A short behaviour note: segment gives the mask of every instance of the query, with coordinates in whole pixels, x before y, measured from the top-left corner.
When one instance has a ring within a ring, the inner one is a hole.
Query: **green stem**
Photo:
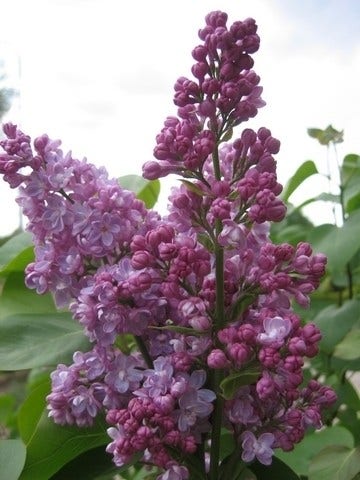
[[[219,480],[220,442],[224,400],[220,392],[220,384],[223,378],[224,374],[222,370],[216,370],[212,372],[212,388],[217,397],[214,406],[212,417],[211,445],[210,450],[210,461],[209,480]],[[221,220],[216,220],[215,229],[215,242],[214,242],[216,286],[216,307],[215,312],[216,318],[213,331],[214,338],[219,329],[223,328],[225,322],[224,291],[224,251],[222,246],[218,243],[217,239],[222,230],[222,224]],[[214,172],[216,180],[221,180],[221,172],[218,148],[215,148],[212,156],[213,162]]]
[[[209,476],[210,480],[218,480],[219,476],[220,441],[224,399],[221,395],[220,390],[220,384],[223,378],[223,370],[215,370],[212,375],[212,387],[217,396],[214,407],[212,418],[211,447],[210,448],[210,467]],[[224,327],[225,321],[224,294],[224,252],[222,247],[216,241],[215,246],[215,262],[216,284],[216,319],[214,327],[214,335],[220,329]],[[216,221],[216,236],[221,232],[222,226],[221,221]]]
[[[222,179],[221,178],[221,174],[219,157],[219,153],[217,149],[215,149],[212,156],[213,160],[214,171],[215,177],[218,180]]]
[[[146,363],[146,364],[149,368],[153,368],[153,362],[151,357],[143,340],[142,337],[138,336],[135,335],[134,337],[138,347]]]
[[[210,449],[210,463],[209,480],[218,480],[219,476],[218,474],[219,470],[220,448],[221,430],[223,410],[223,405],[224,401],[222,397],[219,393],[219,385],[223,377],[223,372],[220,370],[215,370],[212,377],[213,383],[213,387],[217,396],[214,407],[212,418],[211,446]]]

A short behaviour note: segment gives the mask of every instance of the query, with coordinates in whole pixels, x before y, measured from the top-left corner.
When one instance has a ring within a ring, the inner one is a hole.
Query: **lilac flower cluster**
[[[202,43],[192,51],[194,81],[181,76],[175,85],[176,117],[169,117],[156,139],[155,160],[144,164],[144,177],[151,180],[173,173],[182,176],[182,185],[172,190],[168,215],[162,219],[100,169],[60,151],[60,143],[44,135],[32,142],[13,124],[3,126],[7,138],[1,142],[0,171],[12,188],[20,187],[19,202],[29,220],[28,229],[33,235],[36,259],[26,270],[26,285],[39,293],[52,292],[59,307],[68,306],[94,346],[90,353],[75,352],[72,366],[59,365],[52,375],[52,391],[47,398],[49,413],[56,423],[91,426],[98,413],[105,413],[111,440],[107,448],[119,467],[136,459],[159,468],[158,480],[185,480],[191,473],[190,455],[203,456],[201,469],[210,470],[210,480],[218,479],[219,453],[216,440],[222,427],[234,435],[236,453],[245,463],[257,459],[269,466],[275,447],[290,451],[303,437],[307,427],[320,428],[322,411],[335,401],[334,391],[314,380],[305,385],[302,370],[305,360],[316,355],[321,334],[315,324],[303,324],[291,307],[294,301],[305,308],[325,271],[326,257],[314,253],[307,243],[274,245],[269,238],[269,222],[283,219],[286,207],[278,197],[282,188],[277,181],[275,155],[281,146],[268,129],[246,129],[230,144],[234,127],[254,116],[264,104],[251,55],[260,47],[255,20],[237,21],[227,28],[227,14],[218,11],[207,14],[205,27],[198,32]]]

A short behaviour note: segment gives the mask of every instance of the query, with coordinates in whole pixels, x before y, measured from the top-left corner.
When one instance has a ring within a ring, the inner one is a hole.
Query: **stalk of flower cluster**
[[[217,395],[214,406],[214,410],[212,416],[211,445],[210,450],[210,473],[209,471],[210,480],[214,480],[218,479],[221,430],[222,423],[224,402],[220,390],[220,384],[224,376],[222,369],[217,369],[212,372],[212,389]],[[216,241],[214,246],[215,262],[216,298],[216,320],[213,329],[213,336],[215,337],[218,331],[224,327],[225,321],[224,294],[224,250],[217,240],[222,230],[222,224],[220,218],[215,221],[215,235]],[[217,180],[221,181],[218,150],[216,145],[216,149],[213,155],[213,161],[215,176]]]

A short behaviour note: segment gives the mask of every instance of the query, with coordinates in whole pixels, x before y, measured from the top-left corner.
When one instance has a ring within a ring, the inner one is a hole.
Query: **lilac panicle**
[[[60,425],[92,426],[97,415],[105,415],[110,439],[107,450],[119,468],[135,459],[157,468],[157,480],[188,480],[193,469],[187,458],[204,453],[204,464],[215,480],[219,463],[216,439],[222,427],[234,436],[235,450],[246,464],[255,460],[269,466],[275,447],[290,451],[303,437],[308,428],[321,428],[323,411],[337,400],[334,391],[314,380],[305,384],[302,369],[305,361],[317,354],[321,334],[316,324],[304,324],[292,308],[293,301],[307,308],[311,293],[318,287],[326,265],[325,255],[313,253],[308,243],[273,245],[269,235],[269,222],[282,220],[287,210],[279,197],[283,187],[277,182],[275,157],[281,144],[265,126],[255,131],[247,127],[236,137],[234,128],[256,115],[265,102],[252,55],[258,50],[260,41],[253,18],[228,24],[227,14],[216,10],[205,17],[205,26],[198,31],[201,43],[193,49],[192,79],[182,76],[174,83],[176,116],[169,116],[155,140],[154,159],[144,164],[143,176],[150,180],[173,174],[180,175],[181,183],[170,192],[168,213],[162,218],[107,175],[106,171],[62,152],[59,141],[43,135],[33,141],[13,124],[4,125],[5,139],[1,141],[0,172],[12,188],[19,188],[19,203],[28,219],[27,229],[34,236],[35,260],[26,267],[26,285],[41,294],[51,291],[58,306],[69,308],[93,346],[89,352],[75,352],[71,366],[60,364],[51,375],[52,389],[47,398],[49,416]],[[249,384],[237,387],[233,379],[244,373]]]

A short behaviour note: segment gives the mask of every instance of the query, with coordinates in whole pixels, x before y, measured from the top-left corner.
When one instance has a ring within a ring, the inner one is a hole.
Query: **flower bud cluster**
[[[11,123],[3,126],[7,139],[1,142],[0,172],[13,188],[20,187],[19,202],[29,220],[27,228],[33,235],[36,259],[26,270],[26,285],[39,293],[52,292],[59,307],[68,306],[94,347],[89,353],[75,352],[72,366],[59,365],[52,375],[52,391],[47,398],[49,413],[56,423],[91,426],[98,413],[105,414],[111,440],[107,448],[119,467],[135,459],[159,468],[158,480],[185,480],[191,477],[191,454],[204,452],[203,465],[218,468],[217,438],[222,427],[233,433],[237,452],[244,462],[258,461],[270,465],[274,447],[289,450],[302,439],[308,427],[320,428],[322,411],[335,401],[335,392],[313,380],[305,385],[302,371],[305,360],[316,355],[321,334],[315,324],[303,324],[292,308],[293,300],[305,308],[325,271],[326,257],[314,253],[307,243],[274,245],[269,238],[269,221],[279,221],[285,216],[285,206],[278,197],[283,187],[277,182],[275,158],[280,145],[267,128],[246,129],[230,144],[234,126],[254,116],[263,102],[251,55],[260,47],[256,24],[252,18],[226,26],[227,14],[217,11],[209,14],[199,36],[203,43],[193,50],[195,81],[182,77],[175,84],[176,117],[169,117],[156,139],[155,160],[144,165],[144,176],[151,180],[174,172],[182,176],[182,185],[171,192],[168,216],[162,218],[107,176],[106,171],[62,153],[59,142],[42,135],[31,145],[30,139]]]

